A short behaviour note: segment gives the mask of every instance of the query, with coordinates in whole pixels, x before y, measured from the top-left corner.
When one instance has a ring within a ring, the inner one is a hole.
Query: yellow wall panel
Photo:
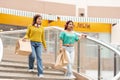
[[[20,16],[11,15],[7,14],[0,14],[0,23],[5,24],[16,25],[23,26],[27,26],[27,25],[32,23],[32,18]]]
[[[111,33],[111,24],[103,23],[86,23],[78,22],[74,22],[75,25],[74,28],[75,31],[84,32],[100,32]],[[27,26],[31,24],[32,22],[32,18],[20,16],[11,15],[7,14],[0,14],[0,23],[3,24],[17,25],[20,26]],[[59,18],[57,21],[47,20],[42,20],[42,24],[44,27],[51,26],[55,26],[64,27],[65,23],[65,21],[61,21]]]

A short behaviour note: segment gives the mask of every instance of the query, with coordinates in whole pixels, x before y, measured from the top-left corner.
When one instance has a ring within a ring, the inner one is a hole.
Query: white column
[[[111,43],[113,44],[120,45],[120,35],[119,37],[120,31],[120,24],[117,23],[116,25],[112,26],[111,35]]]
[[[76,15],[74,16],[78,17],[79,15],[79,8],[77,4],[76,7]]]
[[[80,9],[78,8],[83,8],[85,11],[84,16],[87,17],[87,0],[78,0],[76,3],[76,16],[79,16],[78,10]]]

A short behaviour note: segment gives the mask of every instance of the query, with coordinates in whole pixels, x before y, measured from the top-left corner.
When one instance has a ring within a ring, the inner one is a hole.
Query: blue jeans
[[[67,71],[65,75],[66,76],[72,76],[73,75],[72,68],[73,64],[74,66],[74,58],[75,54],[74,47],[69,47],[63,46],[63,47],[66,51],[66,52],[69,62],[67,66]]]
[[[36,56],[37,62],[37,63],[38,76],[41,74],[43,74],[43,67],[41,55],[42,51],[42,43],[38,42],[31,41],[31,44],[32,52],[29,56],[29,69],[33,69],[34,67],[35,56]]]

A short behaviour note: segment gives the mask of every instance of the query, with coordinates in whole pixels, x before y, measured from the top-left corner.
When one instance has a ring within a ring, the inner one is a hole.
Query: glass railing
[[[113,77],[119,72],[120,68],[119,70],[119,57],[120,53],[119,50],[118,50],[113,46],[109,44],[99,40],[92,38],[88,36],[87,39],[81,39],[80,43],[76,43],[75,50],[76,48],[76,55],[74,69],[81,73],[83,73],[88,76],[89,76],[94,79],[97,80],[112,80],[110,79],[116,80],[118,80]],[[60,30],[64,30],[63,29],[55,27],[53,27]],[[76,34],[80,35],[79,33]]]
[[[86,39],[81,39],[80,42],[75,44],[75,55],[76,53],[75,59],[75,63],[73,67],[75,71],[80,72],[78,73],[86,75],[96,80],[115,80],[114,78],[115,75],[118,76],[119,69],[119,58],[120,52],[114,47],[103,42],[99,40],[97,40],[88,36]],[[15,53],[15,49],[16,41],[20,38],[22,38],[25,34],[26,30],[18,30],[14,31],[0,32],[0,36],[3,42],[4,52],[3,56],[3,60],[9,60],[16,61],[14,60],[20,61],[27,62],[28,60],[27,56],[16,55]],[[56,58],[58,50],[59,50],[59,36],[60,32],[64,29],[58,27],[52,26],[54,27],[49,27],[45,28],[45,36],[47,44],[47,52],[43,52],[45,51],[43,50],[42,58],[43,56],[43,62],[46,63],[55,63]],[[76,34],[80,35],[79,33]],[[119,78],[120,77],[116,77],[118,78],[116,80]]]
[[[91,77],[95,80],[111,80],[114,76],[114,52],[107,48],[95,42],[88,40],[81,40],[79,51],[80,50],[79,56],[80,54],[79,60],[80,68],[79,72],[83,73]]]

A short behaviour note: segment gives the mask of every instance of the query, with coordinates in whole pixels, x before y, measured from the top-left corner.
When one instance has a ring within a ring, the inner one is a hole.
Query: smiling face
[[[40,25],[42,21],[42,17],[38,17],[36,20],[36,23]]]
[[[67,30],[72,31],[74,26],[73,22],[71,20],[67,25]]]
[[[69,30],[73,30],[73,23],[71,22],[68,24],[68,28]]]
[[[42,21],[42,16],[38,14],[36,14],[33,18],[33,23],[32,24],[33,26],[37,25],[41,25]]]

